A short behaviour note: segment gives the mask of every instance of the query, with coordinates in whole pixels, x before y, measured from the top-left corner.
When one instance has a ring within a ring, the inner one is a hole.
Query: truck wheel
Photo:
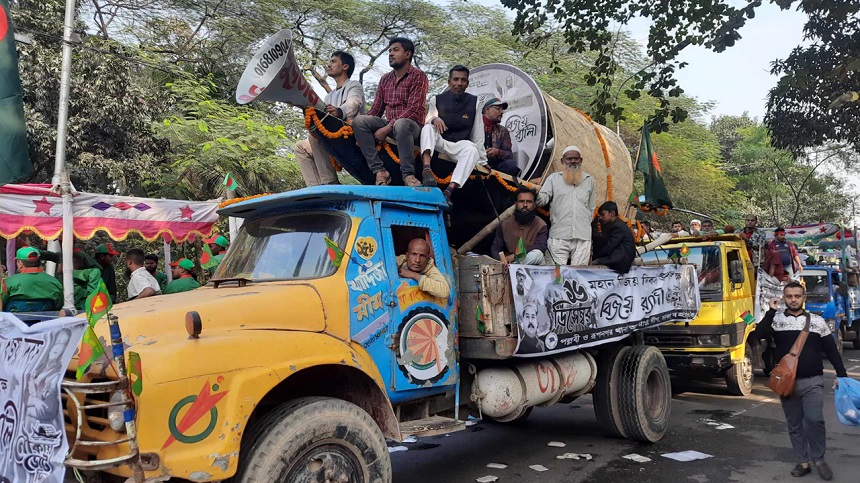
[[[596,382],[592,391],[593,403],[596,416],[604,432],[610,437],[623,438],[627,437],[622,424],[620,412],[618,392],[619,392],[618,383],[620,371],[620,362],[624,354],[630,351],[630,347],[618,345],[601,349],[598,353]]]
[[[751,394],[753,383],[753,370],[752,361],[749,355],[751,350],[749,343],[745,347],[744,359],[741,362],[733,364],[726,373],[725,377],[728,390],[731,394],[736,395],[745,396]]]
[[[652,443],[660,440],[667,431],[671,409],[671,382],[664,357],[655,346],[635,346],[620,357],[619,398],[620,413],[625,434],[632,440]]]
[[[365,411],[353,404],[339,399],[320,397],[307,397],[294,400],[277,407],[253,425],[241,448],[239,466],[232,481],[237,483],[272,482],[306,483],[323,481],[373,483],[390,483],[392,479],[391,462],[384,437],[374,421]]]

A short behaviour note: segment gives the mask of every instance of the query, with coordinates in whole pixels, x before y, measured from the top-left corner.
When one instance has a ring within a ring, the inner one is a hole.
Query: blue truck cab
[[[847,278],[840,268],[832,266],[815,266],[806,266],[801,273],[802,280],[806,287],[806,309],[810,312],[819,314],[825,319],[841,352],[844,333],[854,320],[860,319],[860,306],[852,302],[858,298],[851,295],[852,291],[848,287]]]

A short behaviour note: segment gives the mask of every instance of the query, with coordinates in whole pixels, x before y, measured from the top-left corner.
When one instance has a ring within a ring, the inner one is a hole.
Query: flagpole
[[[237,221],[235,217],[228,217],[228,221],[230,240],[231,244],[236,237],[238,229]],[[230,200],[235,198],[235,192],[225,187],[225,192],[226,199]]]
[[[64,308],[74,309],[73,262],[73,222],[71,185],[65,165],[66,145],[68,129],[68,112],[72,55],[72,47],[71,40],[75,15],[76,0],[66,0],[66,7],[65,11],[60,89],[54,174],[52,180],[52,190],[61,194],[63,210],[63,225],[62,242],[63,266]]]

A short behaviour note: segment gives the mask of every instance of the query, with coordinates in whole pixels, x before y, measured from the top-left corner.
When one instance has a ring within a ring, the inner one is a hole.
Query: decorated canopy
[[[211,235],[214,223],[219,219],[217,213],[218,201],[197,202],[176,200],[141,198],[78,192],[73,197],[74,234],[77,238],[85,240],[93,237],[96,231],[103,230],[114,240],[125,240],[130,233],[137,233],[149,242],[161,237],[179,242],[185,241],[191,234],[203,237]],[[63,210],[61,197],[51,192],[50,185],[35,184],[9,185],[0,186],[0,237],[13,238],[25,230],[31,230],[44,239],[56,239],[62,233]]]
[[[786,233],[786,239],[800,245],[816,246],[821,242],[827,240],[841,239],[841,232],[839,224],[827,223],[783,227]],[[768,240],[773,239],[773,232],[775,228],[763,228]],[[845,236],[849,243],[853,243],[853,238],[850,231],[845,231]]]

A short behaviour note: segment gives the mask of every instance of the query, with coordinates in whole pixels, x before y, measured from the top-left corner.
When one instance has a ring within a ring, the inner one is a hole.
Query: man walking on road
[[[789,282],[784,289],[785,312],[777,312],[779,299],[770,300],[770,308],[756,329],[757,337],[775,337],[777,361],[788,353],[809,319],[809,335],[798,358],[795,387],[792,395],[780,398],[788,426],[789,435],[798,464],[791,471],[792,476],[801,477],[811,472],[811,464],[815,465],[822,479],[829,480],[834,476],[824,459],[826,447],[826,436],[823,412],[823,396],[825,384],[821,353],[825,353],[836,371],[837,377],[847,377],[847,373],[829,328],[821,316],[804,311],[805,294],[803,286],[797,282]]]

